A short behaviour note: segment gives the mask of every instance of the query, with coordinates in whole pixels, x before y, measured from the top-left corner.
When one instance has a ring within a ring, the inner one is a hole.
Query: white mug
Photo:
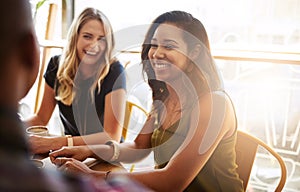
[[[36,126],[31,126],[26,129],[26,133],[29,135],[33,135],[44,136],[48,136],[49,134],[48,128],[46,126],[38,125]]]
[[[45,165],[43,161],[38,159],[31,159],[32,163],[38,168],[43,168]]]

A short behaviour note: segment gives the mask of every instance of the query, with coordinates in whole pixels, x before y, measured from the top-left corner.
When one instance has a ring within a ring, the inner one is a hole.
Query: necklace
[[[176,102],[172,102],[170,98],[168,98],[165,103],[165,107],[161,116],[164,117],[159,120],[164,122],[158,124],[160,124],[160,129],[162,129],[162,134],[160,134],[160,138],[156,140],[160,141],[159,142],[159,144],[162,144],[162,141],[164,138],[166,130],[168,129],[180,119],[181,113],[181,107],[182,106],[178,107],[178,103],[179,103],[180,106],[180,102]]]
[[[170,97],[167,99],[166,106],[164,116],[165,121],[168,120],[166,124],[164,124],[163,128],[167,129],[179,119],[181,114],[181,104],[178,100],[172,101]]]

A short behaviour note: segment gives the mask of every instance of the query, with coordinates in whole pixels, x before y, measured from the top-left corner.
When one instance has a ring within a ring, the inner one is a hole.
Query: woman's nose
[[[162,58],[166,55],[165,54],[162,48],[158,47],[154,50],[152,57],[153,55],[153,58]]]
[[[99,42],[100,41],[96,40],[92,42],[89,47],[90,47],[90,49],[95,51],[99,51]]]

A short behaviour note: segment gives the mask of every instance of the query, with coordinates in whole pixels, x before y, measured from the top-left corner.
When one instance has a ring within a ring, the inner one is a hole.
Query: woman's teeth
[[[156,63],[155,66],[155,68],[164,68],[168,66],[167,64],[160,64]]]
[[[86,54],[89,55],[95,56],[97,53],[97,52],[86,51]]]

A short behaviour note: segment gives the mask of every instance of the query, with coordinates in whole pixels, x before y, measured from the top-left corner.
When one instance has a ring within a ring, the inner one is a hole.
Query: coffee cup
[[[36,159],[31,159],[32,163],[38,168],[43,168],[45,164],[44,163],[42,160]]]
[[[29,135],[33,135],[44,136],[48,136],[49,132],[47,127],[45,126],[37,125],[39,126],[31,126],[26,129],[26,133]]]

